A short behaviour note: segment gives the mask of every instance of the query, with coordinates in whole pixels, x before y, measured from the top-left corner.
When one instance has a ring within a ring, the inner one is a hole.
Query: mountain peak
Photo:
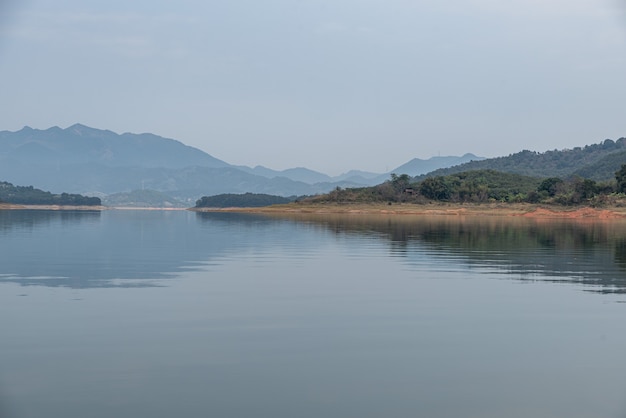
[[[90,131],[95,131],[95,129],[79,123],[77,123],[65,129],[65,131],[76,133],[76,134],[81,135]]]
[[[435,156],[426,160],[415,158],[392,171],[398,174],[408,174],[411,176],[416,176],[428,173],[437,169],[454,166],[474,160],[484,159],[473,154],[467,153],[461,157],[455,156]]]

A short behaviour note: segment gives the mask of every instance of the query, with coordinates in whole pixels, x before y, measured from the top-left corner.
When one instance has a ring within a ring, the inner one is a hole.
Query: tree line
[[[379,185],[370,187],[342,189],[338,187],[326,195],[312,197],[306,200],[310,202],[333,202],[338,203],[399,202],[425,203],[432,201],[459,203],[476,203],[499,202],[519,203],[524,202],[563,205],[590,205],[595,206],[614,203],[626,194],[626,163],[614,175],[614,179],[601,182],[577,176],[540,178],[492,170],[476,170],[424,178],[417,181],[406,174],[398,175],[392,173],[389,180]]]
[[[266,194],[244,193],[246,194],[223,194],[211,196],[204,196],[196,201],[196,208],[214,208],[237,207],[259,207],[268,206],[276,204],[281,204],[290,203],[293,199],[284,197]]]
[[[38,189],[31,186],[16,186],[7,182],[0,182],[0,202],[16,204],[45,205],[76,206],[97,206],[101,205],[101,199],[97,197],[90,197],[77,194],[70,194],[66,193],[56,194]]]

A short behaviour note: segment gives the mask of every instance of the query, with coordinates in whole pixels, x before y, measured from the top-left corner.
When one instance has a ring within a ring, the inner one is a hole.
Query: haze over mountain
[[[117,133],[76,124],[64,129],[57,127],[41,130],[26,127],[16,132],[0,131],[0,180],[19,185],[30,185],[56,193],[77,193],[101,197],[121,192],[114,200],[137,199],[136,191],[153,190],[164,194],[162,198],[148,200],[166,202],[168,197],[189,204],[201,197],[226,193],[260,193],[287,196],[309,195],[327,192],[337,187],[345,188],[377,185],[388,180],[390,173],[407,174],[418,179],[428,176],[443,175],[471,170],[490,169],[538,177],[564,177],[574,175],[600,180],[610,179],[626,160],[626,139],[606,140],[598,144],[541,153],[525,150],[508,156],[486,159],[473,155],[432,157],[426,160],[415,158],[387,173],[374,173],[352,170],[334,177],[302,167],[278,171],[258,165],[254,168],[231,165],[203,151],[186,145],[179,141],[150,134]]]
[[[472,161],[479,161],[484,159],[468,152],[462,156],[438,156],[427,159],[414,158],[406,163],[386,173],[374,173],[356,170],[351,170],[346,173],[333,177],[305,168],[301,167],[278,171],[272,170],[262,166],[258,166],[252,169],[244,166],[239,166],[242,170],[266,177],[271,178],[283,176],[297,181],[301,181],[306,183],[341,182],[341,181],[365,185],[372,185],[379,184],[389,179],[390,173],[403,174],[407,174],[413,177],[431,172],[438,169],[454,166]]]
[[[99,164],[110,167],[179,168],[193,166],[216,167],[228,167],[228,164],[198,149],[185,145],[178,141],[147,133],[139,134],[126,133],[119,135],[111,131],[95,129],[80,124],[76,124],[64,129],[55,126],[45,130],[39,130],[26,127],[16,132],[0,131],[0,154],[3,159],[26,159],[62,165],[71,164]]]
[[[16,132],[0,131],[0,179],[19,185],[33,185],[55,193],[66,192],[103,196],[116,193],[126,193],[136,190],[154,190],[186,202],[193,202],[201,196],[225,193],[264,193],[286,196],[324,193],[336,187],[355,187],[378,184],[389,178],[389,173],[371,173],[353,170],[340,176],[333,177],[301,167],[278,171],[261,166],[253,167],[235,166],[214,157],[201,150],[186,145],[178,141],[151,134],[116,133],[76,124],[65,129],[54,127],[43,130],[26,127]],[[468,161],[476,156],[468,154],[462,157],[436,157],[430,160],[415,159],[392,171],[413,175],[450,164]]]
[[[416,176],[428,173],[441,168],[455,166],[473,161],[479,161],[485,159],[470,153],[467,153],[460,157],[454,156],[436,156],[426,160],[415,158],[408,162],[400,166],[394,170],[397,173],[407,174],[411,176]]]

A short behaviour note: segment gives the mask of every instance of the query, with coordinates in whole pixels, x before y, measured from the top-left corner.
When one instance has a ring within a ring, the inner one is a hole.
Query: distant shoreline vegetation
[[[35,188],[32,186],[16,186],[7,182],[0,182],[0,203],[31,205],[48,205],[71,206],[101,206],[101,199],[97,197],[90,197],[77,194],[69,194],[67,193],[55,194]]]
[[[246,194],[222,194],[211,196],[204,196],[196,201],[196,208],[205,208],[250,207],[260,207],[269,206],[277,204],[284,204],[293,202],[296,198],[289,198],[266,194],[244,193]]]
[[[590,179],[573,176],[566,178],[552,177],[540,178],[491,170],[479,170],[467,171],[446,175],[416,179],[404,174],[400,175],[392,174],[390,180],[374,187],[349,188],[343,189],[339,187],[327,194],[309,197],[299,200],[303,203],[405,203],[425,204],[433,201],[455,203],[536,203],[566,206],[587,205],[592,207],[605,205],[622,204],[626,190],[626,163],[615,174],[614,180],[600,182]]]

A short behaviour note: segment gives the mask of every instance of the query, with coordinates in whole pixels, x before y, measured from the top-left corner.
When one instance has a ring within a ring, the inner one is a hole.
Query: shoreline
[[[553,219],[626,219],[626,207],[611,206],[596,208],[587,206],[565,207],[519,203],[447,204],[443,203],[417,204],[395,204],[391,205],[379,203],[352,204],[309,204],[293,203],[263,207],[245,208],[239,207],[217,208],[172,208],[97,206],[27,205],[0,203],[0,210],[42,210],[65,211],[103,211],[107,210],[152,211],[182,211],[186,210],[196,212],[271,214],[340,214],[345,215],[426,216],[470,216],[493,217],[513,217]]]
[[[626,219],[626,207],[607,207],[595,208],[587,206],[567,207],[558,207],[545,205],[493,203],[481,204],[427,204],[423,205],[407,204],[307,204],[290,203],[289,204],[255,208],[190,208],[189,211],[202,212],[224,212],[270,214],[325,214],[366,215],[381,215],[448,216],[479,216],[572,219]]]
[[[0,210],[43,210],[66,211],[99,211],[108,210],[111,208],[104,206],[84,206],[62,205],[27,205],[7,203],[0,203]]]
[[[147,207],[132,207],[110,206],[105,206],[101,205],[97,206],[84,206],[62,205],[28,205],[5,203],[0,203],[0,210],[43,210],[66,211],[96,211],[119,210],[125,210],[138,211],[142,210],[149,211],[179,211],[188,210],[188,208],[169,208]]]

